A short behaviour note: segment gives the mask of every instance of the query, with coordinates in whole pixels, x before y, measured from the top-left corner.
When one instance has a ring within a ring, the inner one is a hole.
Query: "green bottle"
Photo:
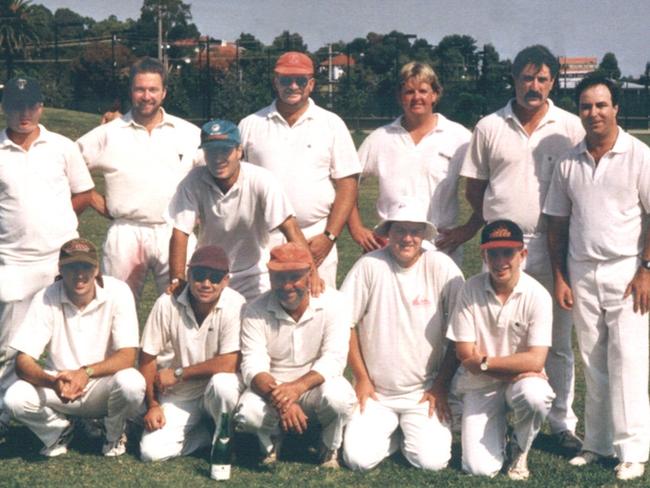
[[[231,429],[229,416],[226,412],[221,415],[220,424],[216,433],[211,451],[210,462],[211,466],[210,473],[212,479],[219,480],[226,480],[230,479],[232,454],[231,437]]]

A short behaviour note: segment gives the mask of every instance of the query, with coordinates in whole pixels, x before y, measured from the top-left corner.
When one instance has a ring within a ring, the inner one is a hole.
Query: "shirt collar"
[[[547,97],[548,109],[546,113],[538,125],[538,128],[545,124],[550,122],[554,122],[558,120],[559,110],[550,98]],[[513,119],[520,123],[520,122],[513,110],[513,104],[516,103],[516,99],[512,97],[508,102],[504,108],[504,114],[506,119]]]
[[[127,127],[131,126],[141,128],[145,127],[138,123],[133,119],[132,110],[129,110],[128,112],[120,117],[118,123],[123,127]],[[162,120],[155,126],[157,127],[165,125],[168,125],[175,128],[175,123],[172,117],[165,111],[163,107],[159,107],[162,113]]]
[[[190,287],[188,282],[185,287],[181,293],[176,299],[177,303],[184,308],[186,314],[192,318],[196,326],[199,327],[193,310],[190,301]],[[208,319],[215,314],[218,310],[223,308],[224,295],[225,289],[224,287],[217,302],[213,307],[203,323],[207,323]]]
[[[306,110],[295,123],[294,126],[306,119],[314,119],[314,112],[316,108],[316,105],[310,97],[308,100],[308,106]],[[267,119],[278,118],[286,122],[284,118],[277,109],[277,98],[272,103],[270,107],[269,113],[267,115]]]
[[[617,154],[624,153],[630,150],[632,143],[632,137],[619,126],[618,127],[618,131],[617,138],[614,145],[607,153],[615,153]],[[577,151],[579,154],[588,153],[586,138],[583,138],[580,142],[577,147]]]
[[[486,293],[490,294],[496,297],[496,293],[492,285],[490,280],[490,276],[489,272],[484,272],[484,278],[483,287]],[[514,288],[509,298],[521,294],[523,290],[522,280],[523,282],[524,278],[524,273],[521,269],[519,279]]]
[[[32,142],[30,148],[37,144],[46,142],[51,139],[53,133],[45,128],[42,124],[37,124],[40,130],[38,138]],[[0,147],[13,147],[22,150],[24,149],[10,139],[7,132],[7,128],[5,128],[0,135]]]
[[[276,319],[290,322],[297,325],[306,321],[312,318],[317,310],[321,310],[323,307],[322,298],[318,297],[310,296],[309,302],[307,307],[298,321],[296,322],[282,307],[273,291],[269,291],[270,296],[267,305],[267,311],[273,314]]]
[[[201,179],[222,196],[233,194],[239,190],[243,176],[244,169],[243,166],[242,161],[240,161],[240,169],[238,177],[236,181],[226,194],[221,189],[217,184],[216,181],[206,166],[201,166],[202,170]]]
[[[108,296],[106,290],[95,281],[95,296],[91,302],[86,306],[82,312],[83,313],[87,312],[94,309],[98,307],[102,304],[107,301]],[[62,279],[57,282],[59,285],[59,291],[60,303],[62,304],[66,303],[72,307],[76,310],[78,310],[78,308],[69,298],[65,291]]]

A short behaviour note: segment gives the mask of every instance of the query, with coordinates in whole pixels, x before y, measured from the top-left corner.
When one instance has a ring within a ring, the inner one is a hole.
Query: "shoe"
[[[320,467],[331,469],[339,469],[340,465],[338,459],[339,449],[332,449],[325,447],[327,446],[322,445],[320,450],[319,457],[319,463]]]
[[[573,466],[585,466],[589,464],[593,464],[601,461],[605,457],[591,451],[585,450],[581,450],[576,456],[569,460],[569,464]]]
[[[104,456],[109,457],[117,457],[123,455],[126,451],[127,437],[124,433],[115,441],[106,441],[102,448],[102,452]]]
[[[635,479],[643,476],[645,467],[643,463],[631,462],[620,462],[615,468],[616,478],[623,481]]]
[[[105,437],[105,428],[104,423],[102,419],[92,418],[79,418],[75,423],[76,427],[87,439],[91,440],[95,440],[100,439]]]
[[[55,457],[63,455],[67,453],[68,446],[72,439],[74,431],[74,423],[70,422],[66,428],[62,432],[59,437],[54,444],[48,447],[41,448],[40,454],[46,457]]]
[[[510,441],[510,464],[507,471],[507,474],[510,479],[518,481],[529,479],[530,473],[527,464],[527,452],[523,452],[514,438]]]
[[[573,432],[569,430],[565,430],[554,435],[555,438],[558,445],[563,449],[571,451],[578,452],[582,449],[582,440]]]
[[[262,465],[265,466],[270,467],[276,464],[278,459],[280,450],[282,445],[282,436],[277,437],[273,436],[271,439],[272,443],[272,447],[270,451],[265,454],[261,462]]]

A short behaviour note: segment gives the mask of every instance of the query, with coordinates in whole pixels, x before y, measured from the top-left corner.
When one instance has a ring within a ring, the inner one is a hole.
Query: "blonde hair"
[[[441,97],[443,92],[443,88],[436,73],[429,64],[416,61],[411,61],[403,66],[400,71],[400,80],[399,89],[401,89],[409,80],[414,79],[417,81],[424,82],[430,84],[434,92],[438,93],[438,97]]]

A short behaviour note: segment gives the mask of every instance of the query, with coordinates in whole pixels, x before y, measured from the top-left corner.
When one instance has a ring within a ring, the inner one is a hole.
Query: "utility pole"
[[[330,42],[328,45],[328,94],[329,98],[328,107],[331,110],[333,107],[333,89],[332,85],[333,81],[332,60],[332,46]]]
[[[162,9],[162,5],[160,0],[159,0],[157,8],[158,17],[157,22],[158,20],[158,47],[157,56],[159,61],[163,62],[163,42]]]

